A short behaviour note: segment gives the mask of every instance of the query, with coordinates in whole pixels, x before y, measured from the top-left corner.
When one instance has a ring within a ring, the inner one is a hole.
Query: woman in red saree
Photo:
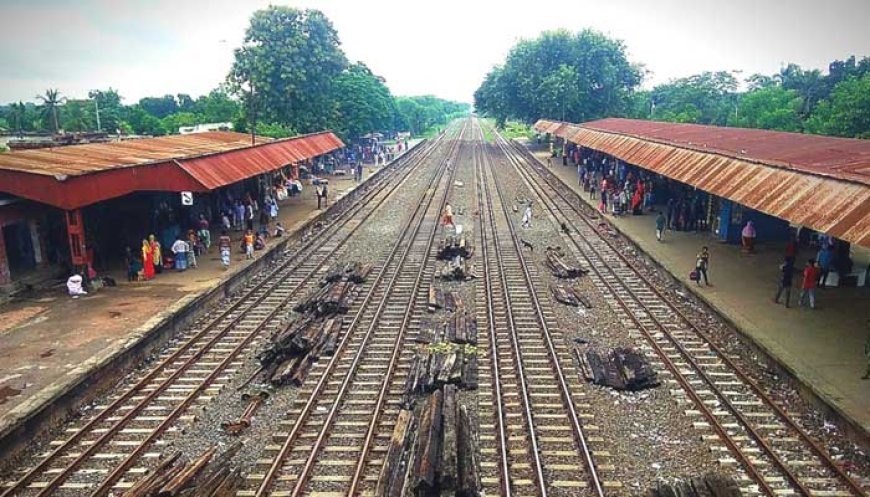
[[[153,278],[155,274],[154,265],[153,251],[151,245],[148,240],[144,239],[142,241],[142,256],[144,276],[147,281]]]

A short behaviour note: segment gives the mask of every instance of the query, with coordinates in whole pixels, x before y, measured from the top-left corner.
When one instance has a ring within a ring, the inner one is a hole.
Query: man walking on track
[[[449,225],[455,227],[453,220],[453,216],[452,207],[448,202],[444,209],[442,224],[445,226]]]
[[[531,227],[532,213],[532,205],[530,201],[526,207],[522,219],[522,225],[525,229]]]

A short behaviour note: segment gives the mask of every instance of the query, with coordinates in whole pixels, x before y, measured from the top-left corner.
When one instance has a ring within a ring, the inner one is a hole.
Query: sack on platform
[[[698,270],[694,270],[689,273],[689,279],[692,281],[699,281],[700,277],[699,271]]]

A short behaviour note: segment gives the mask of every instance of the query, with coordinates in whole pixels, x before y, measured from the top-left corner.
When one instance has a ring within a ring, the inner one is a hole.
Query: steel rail
[[[756,382],[740,369],[722,349],[701,330],[679,309],[627,258],[607,238],[598,236],[626,266],[655,293],[682,322],[706,342],[722,360],[759,398],[763,400],[786,425],[798,434],[816,456],[858,495],[863,496],[867,495],[859,485],[840,468],[820,446],[803,430],[758,386]],[[765,451],[794,486],[807,496],[812,491],[806,487],[763,437],[721,391],[667,328],[645,305],[637,295],[610,267],[615,277],[640,305],[647,309],[648,315],[700,374],[705,381]],[[693,387],[686,383],[684,387],[708,419],[712,420],[726,443],[746,465],[753,466],[750,470],[756,480],[771,496],[774,492],[721,426],[715,416],[695,394]],[[599,277],[611,290],[629,315],[638,325],[657,352],[667,363],[671,363],[670,359],[644,327],[637,320],[629,310],[622,298],[617,295],[611,284],[605,281],[596,265],[592,265]],[[544,174],[538,174],[583,221],[594,232],[594,226],[587,216],[570,201],[563,192],[564,186],[558,187]],[[528,151],[518,150],[512,146],[514,153],[523,157],[532,169],[543,170],[531,164],[540,164],[535,157],[529,158]],[[518,160],[513,164],[527,179],[532,177],[527,171],[523,171]],[[674,365],[675,376],[682,384],[685,379]],[[556,207],[562,212],[565,220],[573,226],[573,222],[564,215],[563,209]],[[583,251],[574,238],[569,236],[577,249]]]
[[[284,299],[282,303],[278,305],[246,336],[208,377],[202,382],[150,433],[148,437],[129,454],[122,463],[113,470],[108,477],[101,482],[97,489],[91,493],[91,497],[98,497],[106,494],[111,490],[111,486],[122,476],[151,443],[167,429],[175,419],[181,415],[187,408],[206,387],[244,348],[277,314],[290,300],[297,293],[311,280],[320,268],[332,260],[327,255]],[[330,251],[330,255],[336,253],[352,236],[362,224],[366,220],[385,202],[405,179],[409,178],[414,166],[407,171],[402,181],[398,182],[381,198],[373,208],[366,211],[361,222],[354,225],[349,233]],[[432,149],[425,151],[419,159],[418,166],[428,156]],[[264,296],[259,299],[252,307],[256,307],[258,303],[262,301],[269,292],[264,292]],[[294,269],[301,266],[305,258],[293,258],[301,260]],[[361,203],[353,214],[359,212],[365,203]],[[350,216],[342,223],[343,227],[354,216]],[[281,282],[280,280],[270,288],[275,289]],[[338,233],[337,228],[333,234]]]
[[[64,452],[112,414],[166,370],[168,366],[193,347],[208,333],[214,330],[221,322],[247,302],[256,293],[262,290],[261,285],[255,285],[225,310],[207,323],[204,329],[194,335],[177,350],[158,364],[154,369],[88,422],[61,445],[57,447],[11,486],[6,488],[0,496],[5,497],[15,493],[41,473]],[[60,472],[55,475],[36,495],[41,496],[56,489],[81,464],[143,410],[145,406],[162,393],[171,384],[194,364],[221,339],[268,296],[269,291],[265,291],[262,296],[258,297],[238,316],[225,325],[221,331],[202,345],[200,349],[190,357],[159,385],[142,399],[94,442],[83,451]],[[321,241],[324,236],[332,237],[361,210],[351,208],[341,213],[342,221],[329,227],[329,232],[325,231],[303,243],[299,250],[304,251],[315,247],[315,242]],[[283,279],[274,277],[292,265],[291,272],[303,264],[304,258],[291,258],[261,278],[265,281],[275,280],[269,290],[279,287]],[[403,171],[405,167],[396,167],[378,181],[383,181]],[[364,198],[374,198],[378,193],[375,188],[363,193]],[[406,155],[399,159],[406,163],[417,155]],[[394,187],[378,202],[377,207],[393,192]],[[214,378],[210,375],[203,384],[210,382]],[[411,171],[407,170],[405,178],[409,177]],[[370,216],[372,212],[367,212],[364,217]],[[422,153],[429,153],[428,149]]]
[[[520,262],[537,316],[553,367],[557,377],[563,401],[568,409],[575,440],[579,445],[597,496],[604,497],[603,485],[598,475],[584,431],[575,407],[571,393],[560,364],[541,305],[539,298],[526,263],[522,248],[519,243],[513,224],[504,202],[504,195],[498,181],[494,176],[495,189],[500,200],[503,214],[508,221],[508,231]],[[488,158],[492,170],[492,159],[487,155],[483,156]],[[499,138],[497,131],[493,130],[494,134]],[[495,227],[493,223],[493,231]]]
[[[423,202],[417,204],[403,228],[401,234],[397,239],[390,251],[388,259],[374,280],[371,291],[367,295],[329,362],[284,441],[254,495],[260,497],[266,494],[271,486],[272,482],[280,471],[289,452],[298,437],[299,432],[310,414],[329,377],[334,371],[342,354],[350,341],[352,335],[351,331],[357,326],[374,294],[374,290],[382,281],[406,237],[411,234],[414,219],[418,219],[417,230],[422,223],[424,216],[419,216]],[[342,384],[344,391],[369,338],[374,328],[370,328],[368,333],[364,335],[362,344],[355,355],[353,362],[346,375]],[[443,175],[443,167],[433,176],[426,194],[428,196],[434,196],[432,185],[437,185]],[[410,250],[413,240],[409,238],[408,245],[399,263],[399,269]],[[386,292],[379,308],[385,303],[390,292]],[[398,274],[398,270],[391,280],[390,287]],[[311,455],[307,462],[312,461]],[[335,404],[330,412],[335,410]]]
[[[494,277],[490,272],[489,238],[485,222],[481,218],[481,246],[483,265],[485,273],[484,281],[487,310],[487,324],[491,349],[491,359],[493,366],[492,382],[495,392],[495,401],[497,416],[497,430],[501,462],[500,466],[502,495],[512,496],[510,472],[507,449],[509,437],[506,432],[504,412],[502,402],[500,374],[500,366],[498,356],[498,341],[495,323],[495,309],[491,281]],[[521,380],[523,401],[528,432],[532,441],[531,454],[542,497],[546,495],[546,489],[543,473],[540,452],[537,448],[537,441],[529,407],[530,401],[526,384],[516,336],[515,323],[510,319],[511,336],[514,340],[513,346],[518,376]],[[477,190],[479,210],[484,206],[491,206],[489,192],[485,186],[482,168],[484,159],[476,156],[475,167],[476,184],[480,185]],[[501,290],[504,295],[508,316],[512,315],[504,277],[500,277]],[[494,226],[491,209],[487,209],[489,212],[490,224]],[[498,253],[498,243],[493,239],[493,244]],[[482,150],[477,150],[481,156]],[[496,256],[500,260],[500,253]]]
[[[352,497],[357,495],[358,488],[362,482],[366,462],[371,445],[376,435],[378,425],[389,388],[398,363],[402,342],[414,311],[416,310],[416,295],[419,290],[426,267],[426,261],[424,260],[417,274],[411,293],[411,301],[400,325],[398,334],[395,340],[384,381],[379,391],[373,412],[373,418],[368,427],[364,439],[361,452],[358,457],[351,480],[347,495]],[[443,212],[449,196],[452,191],[453,181],[458,164],[458,157],[450,168],[450,174],[447,180],[447,187],[441,200],[436,216]],[[429,238],[425,251],[427,259],[431,257],[430,252],[439,224],[436,217],[435,226]],[[302,471],[296,486],[300,487],[300,482],[309,475],[309,471]],[[461,141],[465,131],[465,124],[456,140]],[[326,431],[332,420],[328,420],[322,431]],[[372,321],[371,327],[375,326],[377,319]],[[297,495],[295,488],[292,496]],[[314,448],[312,455],[318,450]]]

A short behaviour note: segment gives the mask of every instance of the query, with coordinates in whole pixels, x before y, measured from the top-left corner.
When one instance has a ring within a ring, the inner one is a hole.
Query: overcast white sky
[[[232,62],[232,49],[240,45],[251,13],[272,3],[319,8],[333,21],[350,61],[361,60],[385,78],[394,95],[430,94],[468,102],[491,66],[499,64],[517,39],[534,37],[542,30],[558,28],[577,30],[590,26],[626,43],[631,61],[644,63],[649,72],[645,86],[709,70],[742,70],[744,77],[756,72],[773,73],[788,62],[825,70],[832,59],[870,55],[870,33],[865,24],[870,17],[870,0],[538,0],[510,1],[440,0],[332,0],[310,1],[226,0],[153,0],[136,2],[121,0],[0,0],[0,102],[30,100],[47,88],[57,88],[67,97],[85,97],[89,89],[112,87],[118,89],[129,105],[144,96],[183,93],[199,96],[222,82]]]

